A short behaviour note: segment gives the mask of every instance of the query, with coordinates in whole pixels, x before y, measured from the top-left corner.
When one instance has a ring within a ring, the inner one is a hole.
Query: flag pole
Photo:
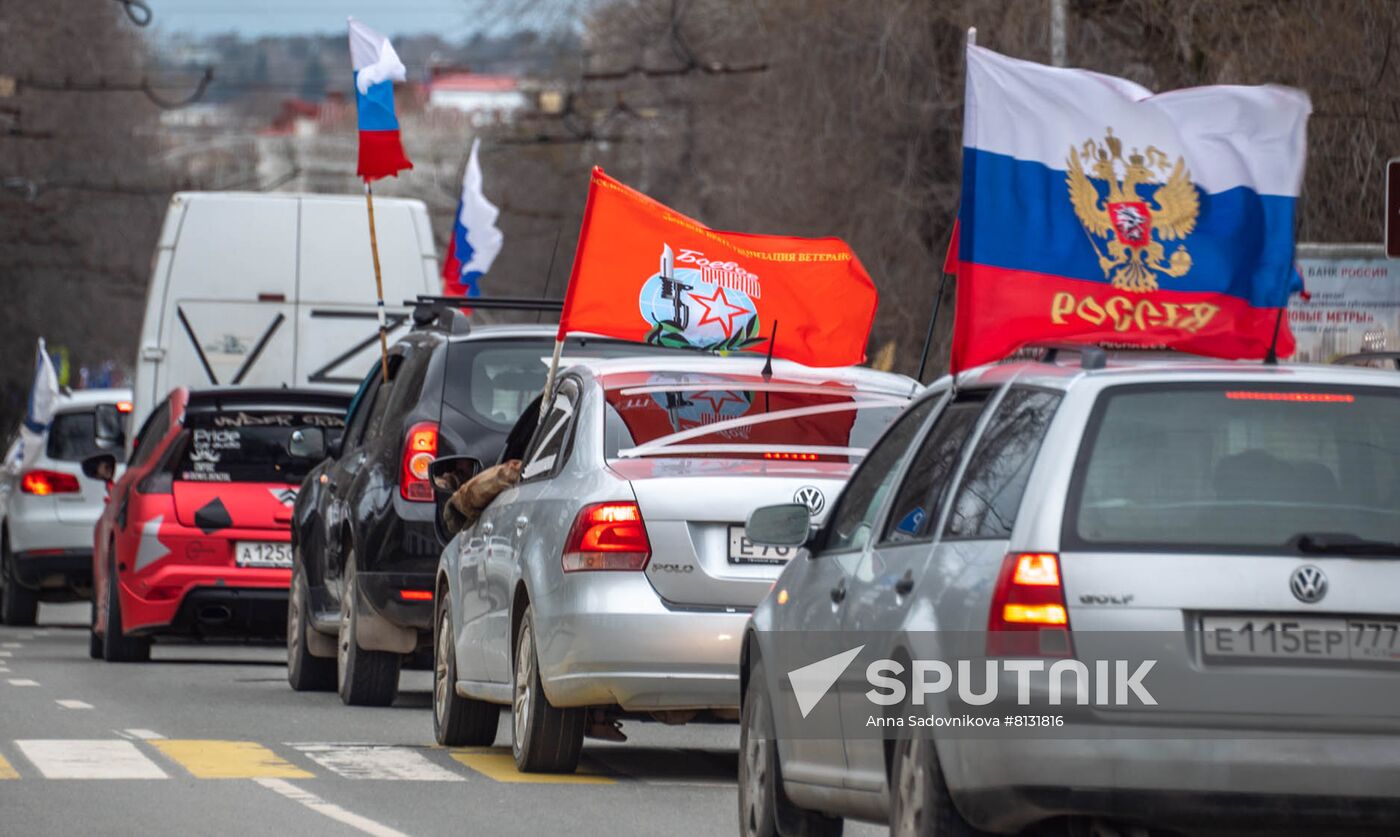
[[[543,423],[545,412],[551,400],[554,384],[561,359],[562,350],[565,340],[561,337],[556,339],[548,372],[542,394],[538,422]]]
[[[919,367],[916,379],[922,384],[928,357],[935,331],[935,327],[940,309],[949,273],[944,272],[940,280],[928,324]]]
[[[387,346],[387,325],[381,267],[378,250],[371,183],[366,179],[365,186],[371,250],[377,294],[377,311],[379,331],[378,335],[381,352],[381,365],[382,381],[388,384],[389,376]]]

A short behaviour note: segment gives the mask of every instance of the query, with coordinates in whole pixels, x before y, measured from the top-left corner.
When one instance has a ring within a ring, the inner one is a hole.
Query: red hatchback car
[[[106,507],[95,528],[93,560],[94,598],[90,653],[112,662],[149,660],[152,635],[279,637],[285,629],[291,561],[290,528],[292,506],[303,478],[324,456],[325,447],[342,433],[349,395],[311,391],[246,389],[189,390],[176,388],[152,413],[138,433],[125,472],[109,489]],[[117,464],[111,453],[85,460],[85,473],[110,478]]]

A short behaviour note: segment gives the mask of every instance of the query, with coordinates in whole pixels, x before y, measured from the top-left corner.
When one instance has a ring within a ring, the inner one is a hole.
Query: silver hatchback
[[[1083,365],[1019,362],[983,368],[931,386],[873,447],[822,526],[811,537],[792,507],[757,510],[747,530],[753,540],[802,547],[754,615],[745,639],[740,804],[742,834],[839,833],[842,816],[889,822],[896,835],[1010,833],[1055,818],[1177,829],[1339,832],[1350,826],[1400,827],[1400,378],[1372,370],[1174,360],[1104,362],[1103,353],[1086,350]],[[985,690],[937,689],[919,678],[951,659],[953,647],[973,648],[990,663]],[[1110,659],[1140,659],[1144,681],[1094,666]]]
[[[819,521],[866,449],[919,388],[910,378],[864,369],[817,370],[777,361],[765,376],[761,359],[705,358],[598,360],[563,372],[541,423],[528,412],[508,442],[505,457],[523,459],[521,482],[497,496],[474,526],[458,534],[442,553],[437,580],[435,731],[441,744],[484,744],[494,739],[499,704],[514,706],[514,756],[521,770],[572,772],[585,734],[617,739],[621,718],[644,717],[676,724],[696,719],[737,720],[739,643],[748,615],[769,589],[793,550],[757,547],[744,536],[744,522],[755,507],[776,502],[799,502]]]

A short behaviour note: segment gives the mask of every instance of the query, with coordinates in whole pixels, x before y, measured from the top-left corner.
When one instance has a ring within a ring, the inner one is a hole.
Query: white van
[[[378,355],[376,296],[365,201],[362,196],[279,193],[184,192],[173,195],[155,254],[135,378],[132,429],[139,428],[150,410],[176,386],[204,387],[237,385],[354,390]],[[419,200],[378,198],[373,203],[391,341],[411,327],[410,309],[401,303],[422,294],[439,293],[437,258],[426,206]]]

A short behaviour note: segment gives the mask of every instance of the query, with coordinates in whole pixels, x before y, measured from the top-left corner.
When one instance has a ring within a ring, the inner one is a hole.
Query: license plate
[[[284,542],[256,542],[240,541],[235,543],[235,555],[236,565],[240,567],[269,568],[292,568],[292,553],[290,543]]]
[[[1304,617],[1206,616],[1201,619],[1205,655],[1211,658],[1400,663],[1400,620],[1388,619]]]
[[[782,547],[758,545],[747,539],[744,526],[730,526],[728,531],[729,535],[729,563],[780,564],[787,562],[796,551],[796,547]]]

